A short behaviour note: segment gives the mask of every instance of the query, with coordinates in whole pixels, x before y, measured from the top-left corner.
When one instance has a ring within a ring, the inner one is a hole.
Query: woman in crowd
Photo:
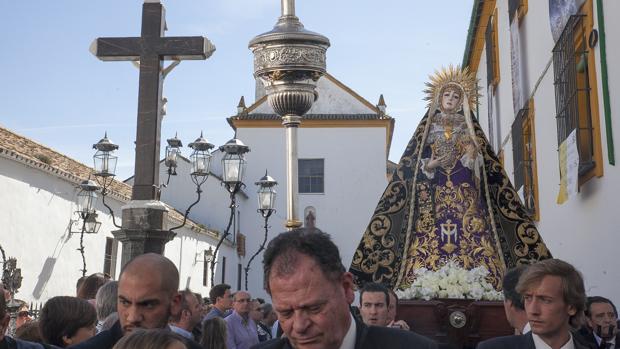
[[[227,326],[225,321],[222,318],[216,317],[205,321],[203,325],[203,333],[202,337],[201,344],[204,349],[227,349],[226,344],[227,330]]]
[[[41,311],[39,319],[39,326],[40,332],[45,342],[60,347],[66,347],[80,343],[95,335],[95,325],[97,320],[95,308],[87,301],[76,297],[64,296],[59,296],[52,298],[46,302]]]
[[[120,339],[114,346],[113,349],[187,349],[182,337],[175,333],[166,329],[151,329],[147,330],[137,329]]]
[[[94,300],[99,289],[102,286],[109,281],[108,277],[101,273],[96,273],[89,276],[84,280],[79,288],[77,293],[77,297],[82,299],[89,300]]]

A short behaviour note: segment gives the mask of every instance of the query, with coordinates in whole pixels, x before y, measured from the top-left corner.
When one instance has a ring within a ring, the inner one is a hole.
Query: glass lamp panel
[[[175,147],[167,147],[167,152],[166,156],[165,165],[168,167],[177,167],[177,160],[178,156],[180,153],[180,149]]]
[[[94,157],[94,164],[95,170],[98,174],[106,176],[111,176],[115,174],[116,165],[117,161],[117,157],[106,151],[97,151]]]
[[[224,182],[228,182],[232,183],[241,181],[242,167],[242,159],[236,154],[227,154],[222,160]]]
[[[269,192],[265,190],[267,188],[261,188],[258,193],[258,202],[259,210],[266,210],[270,209],[270,197]]]
[[[97,196],[94,191],[90,191],[82,190],[78,195],[78,201],[77,203],[78,207],[78,211],[84,214],[86,214],[94,211],[94,208],[97,200]]]
[[[78,194],[77,199],[77,207],[78,211],[82,213],[84,212],[88,212],[90,203],[90,198],[87,191],[82,191]]]
[[[190,156],[192,164],[192,174],[194,175],[203,176],[208,175],[210,166],[211,155],[206,152],[202,151],[196,151]]]
[[[100,229],[101,223],[96,220],[94,216],[90,216],[86,218],[85,223],[85,231],[88,233],[98,233],[99,229]]]

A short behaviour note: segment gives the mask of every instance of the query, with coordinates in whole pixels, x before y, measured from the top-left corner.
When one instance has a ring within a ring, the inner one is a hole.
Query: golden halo
[[[458,85],[462,88],[468,99],[470,109],[473,109],[477,102],[479,96],[476,77],[470,72],[468,66],[463,69],[458,66],[449,65],[447,68],[442,68],[441,70],[435,71],[435,74],[429,76],[430,81],[425,84],[427,88],[423,91],[426,95],[424,100],[428,101],[428,108],[434,103],[438,102],[440,94],[445,87],[449,85]]]

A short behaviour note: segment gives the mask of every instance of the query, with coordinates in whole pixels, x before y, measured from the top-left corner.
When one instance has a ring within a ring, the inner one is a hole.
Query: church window
[[[203,286],[208,286],[209,268],[209,262],[207,262],[207,252],[206,250],[202,253],[204,253],[203,264],[203,278],[202,282]]]
[[[498,27],[498,16],[497,9],[495,9],[494,14],[489,19],[485,33],[485,39],[487,74],[487,85],[492,85],[497,86],[500,80],[499,63]]]
[[[242,264],[238,263],[237,268],[237,290],[241,290],[242,276]]]
[[[222,258],[221,271],[221,283],[223,284],[227,282],[225,282],[226,268],[226,257],[223,256]]]
[[[588,45],[588,38],[592,31],[593,26],[592,9],[592,0],[584,2],[581,13],[570,17],[553,50],[554,76],[558,146],[567,139],[572,132],[576,132],[579,157],[579,184],[581,185],[594,176],[602,176],[602,160],[597,97],[594,52]]]
[[[534,124],[534,106],[532,98],[526,107],[520,110],[512,126],[513,155],[514,173],[514,183],[515,189],[521,193],[521,198],[527,211],[535,220],[539,220],[538,205],[538,193],[537,178],[536,155]]]
[[[103,273],[108,275],[112,278],[115,278],[116,264],[117,255],[118,247],[118,242],[113,238],[107,237],[105,247],[104,260]]]
[[[299,193],[324,193],[324,159],[298,159],[298,185]]]
[[[245,256],[246,252],[246,246],[245,242],[246,238],[245,235],[239,232],[237,234],[237,243],[236,248],[237,246],[237,252],[238,256],[243,257]]]

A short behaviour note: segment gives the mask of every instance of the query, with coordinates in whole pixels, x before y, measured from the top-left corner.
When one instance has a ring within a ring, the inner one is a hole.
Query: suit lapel
[[[523,335],[524,341],[525,343],[522,344],[526,345],[526,348],[531,349],[536,349],[536,347],[532,336],[532,332],[531,331]]]

